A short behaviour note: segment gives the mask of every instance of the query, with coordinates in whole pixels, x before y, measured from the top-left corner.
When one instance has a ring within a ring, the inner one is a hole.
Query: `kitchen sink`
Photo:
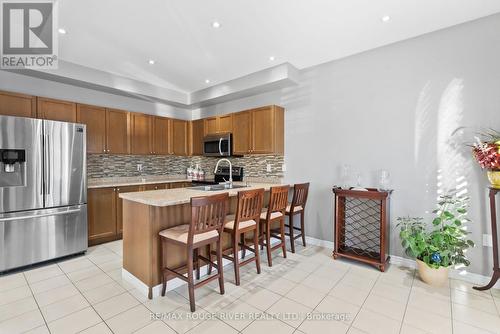
[[[245,185],[232,185],[230,188],[229,185],[219,184],[216,185],[211,185],[201,186],[189,187],[188,189],[198,190],[205,191],[217,191],[231,189],[235,189],[248,187]]]

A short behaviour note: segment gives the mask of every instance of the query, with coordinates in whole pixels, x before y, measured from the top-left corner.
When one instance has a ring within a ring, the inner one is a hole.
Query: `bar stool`
[[[288,197],[289,185],[284,186],[270,187],[270,196],[268,208],[261,213],[260,218],[260,241],[261,247],[266,247],[267,258],[269,266],[272,266],[272,260],[271,253],[272,251],[281,247],[283,252],[283,257],[286,258],[286,247],[284,223],[285,213],[288,202]],[[272,233],[271,228],[272,224],[278,222],[280,223],[279,231],[279,235]],[[271,237],[279,239],[280,243],[274,246],[271,246]]]
[[[237,196],[237,206],[235,214],[227,216],[227,222],[225,223],[223,231],[229,234],[231,238],[231,246],[223,251],[223,257],[233,262],[235,274],[235,282],[238,287],[240,284],[240,267],[249,263],[255,261],[257,273],[261,273],[258,234],[258,223],[261,215],[264,192],[264,189],[254,189],[256,190],[239,191]],[[245,256],[245,249],[254,253],[255,256],[240,262],[238,256],[240,247],[242,251],[242,260]],[[246,245],[245,233],[253,232],[253,241],[254,249]],[[213,254],[210,250],[210,245],[208,250],[208,254]],[[211,269],[209,264],[208,271],[210,275]]]
[[[202,286],[217,278],[219,282],[220,294],[224,294],[224,288],[222,264],[222,250],[221,241],[222,231],[227,211],[228,193],[210,196],[196,197],[191,198],[191,223],[182,225],[163,230],[159,232],[162,247],[161,254],[163,255],[169,243],[176,244],[185,247],[187,254],[187,265],[169,269],[166,259],[162,259],[162,296],[165,296],[167,279],[167,274],[172,274],[186,281],[188,285],[189,299],[191,312],[195,312],[195,306],[194,289]],[[217,269],[217,273],[195,284],[193,274],[194,260],[196,263],[196,269],[198,279],[199,277],[199,261],[200,259]],[[216,243],[217,264],[213,263],[209,258],[199,255],[199,248],[204,247],[212,243]],[[187,277],[179,271],[187,270]]]
[[[301,237],[304,248],[306,245],[305,237],[304,216],[305,207],[307,200],[309,185],[309,183],[304,183],[302,184],[294,184],[294,191],[291,203],[287,205],[286,211],[286,215],[289,219],[289,224],[284,226],[289,228],[289,233],[285,234],[290,237],[291,249],[292,253],[295,253],[295,240]],[[298,214],[300,214],[301,221],[300,222],[300,228],[294,226],[293,217]],[[294,230],[300,231],[300,234],[294,236]]]

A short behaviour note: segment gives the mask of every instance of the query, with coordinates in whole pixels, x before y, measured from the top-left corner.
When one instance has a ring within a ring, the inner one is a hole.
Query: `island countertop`
[[[208,191],[185,188],[181,188],[161,190],[157,190],[119,194],[119,197],[126,200],[156,207],[164,207],[185,204],[190,202],[191,197],[215,195],[215,194],[228,193],[230,197],[236,196],[239,191],[257,189],[262,188],[267,191],[272,187],[281,185],[282,184],[264,183],[251,183],[249,186],[241,188],[220,190],[216,191]],[[236,182],[234,184],[244,185],[244,183]]]

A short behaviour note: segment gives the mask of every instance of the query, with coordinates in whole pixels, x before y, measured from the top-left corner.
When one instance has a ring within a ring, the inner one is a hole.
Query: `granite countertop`
[[[164,183],[187,182],[191,182],[191,180],[187,179],[185,175],[168,175],[164,176],[160,175],[147,175],[149,176],[125,177],[113,177],[107,178],[87,179],[87,188],[99,188],[114,187],[123,186],[142,185]]]
[[[157,190],[129,193],[125,193],[119,194],[119,197],[123,199],[140,203],[153,206],[161,207],[185,204],[190,202],[191,197],[213,195],[228,192],[230,197],[237,195],[238,191],[245,190],[249,190],[263,188],[267,191],[273,186],[278,185],[275,183],[250,183],[248,187],[215,191],[206,191],[187,188],[182,188],[162,190]],[[243,183],[235,182],[235,184],[245,184]]]

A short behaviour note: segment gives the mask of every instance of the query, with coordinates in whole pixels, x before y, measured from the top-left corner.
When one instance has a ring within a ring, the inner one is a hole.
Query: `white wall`
[[[472,197],[470,215],[474,222],[470,226],[471,236],[479,245],[469,253],[473,263],[469,271],[487,275],[491,274],[491,248],[482,247],[482,233],[489,233],[489,216],[487,204],[485,175],[472,160],[467,142],[472,142],[475,131],[490,127],[500,130],[500,20],[500,14],[490,17],[301,71],[301,83],[296,87],[230,102],[194,111],[195,118],[241,110],[267,104],[278,104],[286,107],[286,177],[290,182],[311,181],[311,188],[307,214],[307,234],[317,238],[333,240],[332,196],[331,187],[340,183],[340,167],[347,163],[357,172],[362,174],[363,186],[377,186],[377,172],[382,169],[390,171],[394,190],[392,198],[392,217],[406,215],[423,216],[434,208],[438,189],[459,187]],[[396,231],[392,230],[391,254],[402,255]]]
[[[116,95],[112,94],[51,81],[36,78],[11,72],[0,71],[0,90],[28,94],[38,96],[47,97],[100,106],[150,114],[155,115],[172,117],[182,119],[191,119],[191,111],[187,109],[178,108],[163,104],[146,101],[130,97]]]

